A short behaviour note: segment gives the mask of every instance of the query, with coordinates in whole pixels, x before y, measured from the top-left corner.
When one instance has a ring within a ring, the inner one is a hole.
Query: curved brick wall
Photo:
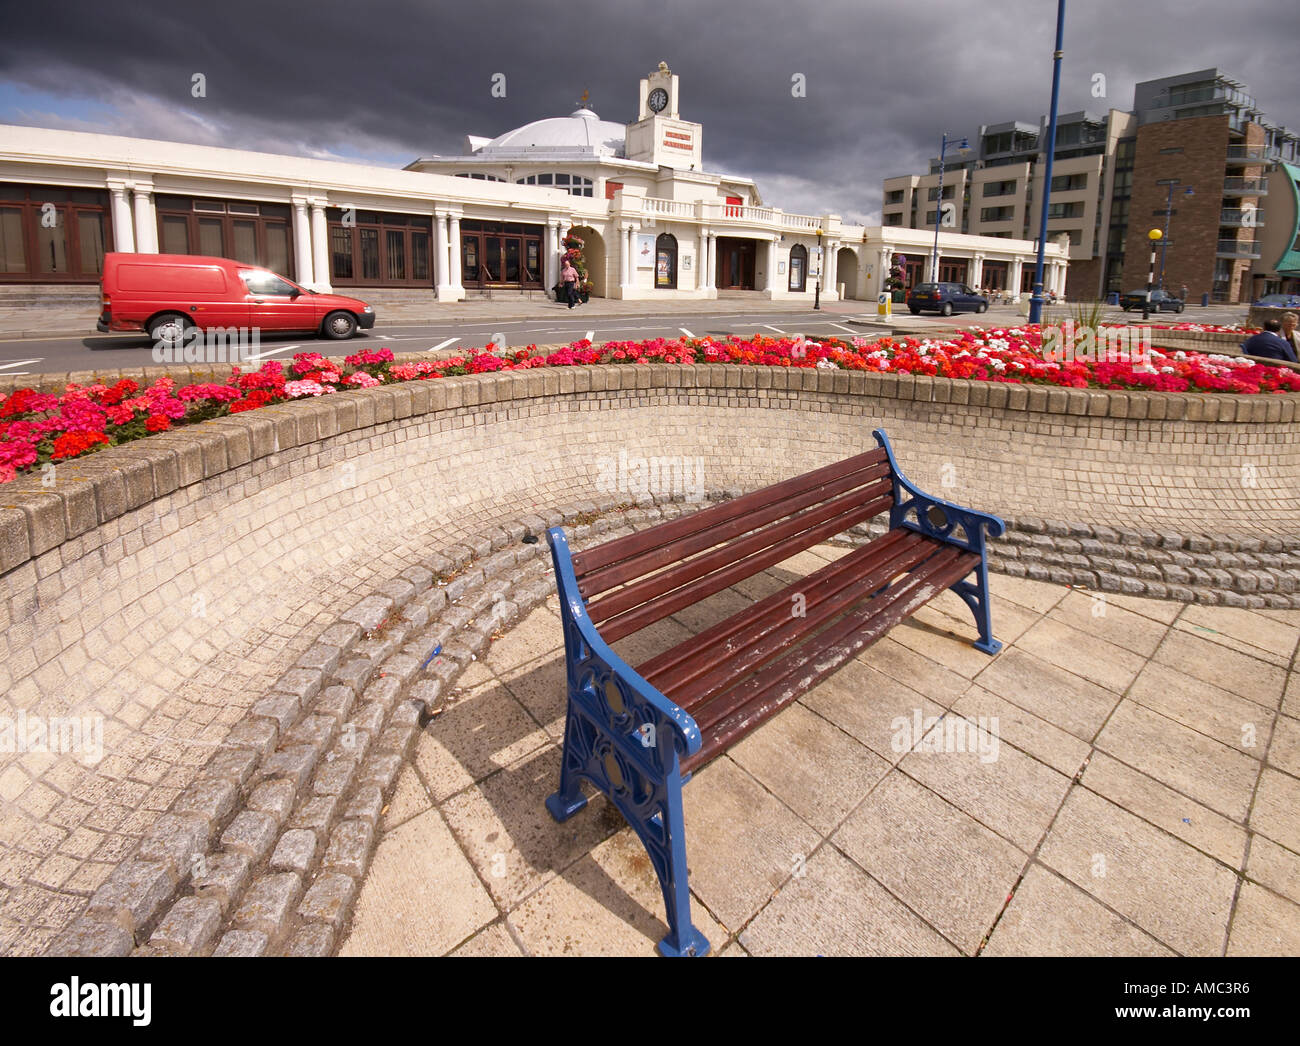
[[[59,468],[54,488],[30,478],[0,489],[0,716],[104,715],[104,758],[94,767],[72,754],[0,753],[0,952],[39,952],[209,761],[229,730],[344,609],[432,552],[533,510],[593,497],[619,481],[619,455],[685,459],[670,481],[713,489],[755,488],[867,448],[874,425],[889,430],[904,468],[920,486],[1039,529],[1042,519],[1223,540],[1225,535],[1257,549],[1300,531],[1300,440],[1295,425],[1298,397],[1183,396],[1087,392],[809,370],[655,366],[570,368],[409,383],[250,412],[102,452]]]

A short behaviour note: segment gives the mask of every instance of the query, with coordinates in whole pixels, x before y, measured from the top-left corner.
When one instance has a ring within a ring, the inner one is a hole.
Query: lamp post
[[[822,242],[823,230],[819,227],[816,231],[818,240],[817,249],[817,275],[815,287],[815,293],[814,310],[820,310],[820,287],[822,275],[823,258],[822,257]]]
[[[931,270],[931,282],[938,282],[939,246],[939,234],[943,200],[942,195],[946,148],[949,140],[945,131],[941,143],[941,150],[939,170],[939,179],[936,200],[935,233]],[[967,137],[963,137],[959,140],[953,139],[956,149],[965,150],[969,148]]]
[[[1167,185],[1167,201],[1161,247],[1160,272],[1158,284],[1159,288],[1163,290],[1168,246],[1168,234],[1172,211],[1172,200],[1174,188],[1181,184],[1178,178],[1158,180],[1156,184]],[[1192,187],[1185,187],[1184,195],[1189,197],[1195,195]]]
[[[1143,309],[1143,319],[1144,323],[1149,319],[1151,296],[1155,277],[1156,255],[1156,245],[1163,237],[1162,230],[1153,228],[1147,234],[1151,244],[1148,280]]]
[[[1036,324],[1041,322],[1044,301],[1042,297],[1045,247],[1054,154],[1061,65],[1063,55],[1063,32],[1065,9],[1065,0],[1058,0],[1058,7],[1054,55],[1053,78],[1044,181],[1040,217],[1040,232],[1036,260],[1035,277],[1028,318],[1029,323]]]

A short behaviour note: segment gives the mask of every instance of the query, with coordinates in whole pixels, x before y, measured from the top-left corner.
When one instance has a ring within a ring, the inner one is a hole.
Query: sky
[[[980,125],[1018,119],[1036,122],[1049,108],[1057,4],[1047,0],[930,0],[920,3],[837,0],[579,0],[559,4],[502,0],[407,0],[202,3],[149,0],[107,6],[100,0],[50,0],[46,4],[8,5],[0,42],[0,122],[402,166],[418,156],[460,154],[464,134],[495,136],[532,120],[571,113],[585,89],[602,120],[634,121],[639,80],[665,60],[680,79],[681,116],[701,124],[705,170],[754,178],[765,203],[804,214],[837,213],[848,222],[877,223],[885,177],[924,171],[944,134],[975,136]],[[1060,111],[1131,109],[1135,81],[1214,67],[1245,83],[1269,120],[1300,131],[1300,70],[1293,0],[1069,0],[1066,16]],[[204,96],[195,97],[195,74],[203,76]]]

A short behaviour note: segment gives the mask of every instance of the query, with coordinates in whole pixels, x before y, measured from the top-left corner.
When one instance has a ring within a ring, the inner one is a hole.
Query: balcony
[[[670,216],[694,218],[696,213],[696,207],[694,202],[686,201],[678,201],[662,198],[645,197],[644,202],[644,213]]]
[[[1264,163],[1268,158],[1268,148],[1264,146],[1250,146],[1235,145],[1227,147],[1226,160],[1229,165],[1250,164]]]
[[[1268,191],[1268,178],[1261,178],[1227,177],[1224,181],[1224,196],[1259,196],[1266,195]]]
[[[1259,259],[1261,255],[1259,244],[1252,240],[1244,240],[1222,239],[1217,242],[1216,257],[1225,258],[1238,258]]]
[[[1220,219],[1220,226],[1248,228],[1260,227],[1264,225],[1264,211],[1257,208],[1246,207],[1244,208],[1225,208],[1221,210]]]

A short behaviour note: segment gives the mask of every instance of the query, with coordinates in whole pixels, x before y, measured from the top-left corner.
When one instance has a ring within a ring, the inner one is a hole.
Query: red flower
[[[159,432],[168,430],[171,426],[171,421],[167,416],[160,414],[151,414],[146,421],[146,427],[149,432]]]

